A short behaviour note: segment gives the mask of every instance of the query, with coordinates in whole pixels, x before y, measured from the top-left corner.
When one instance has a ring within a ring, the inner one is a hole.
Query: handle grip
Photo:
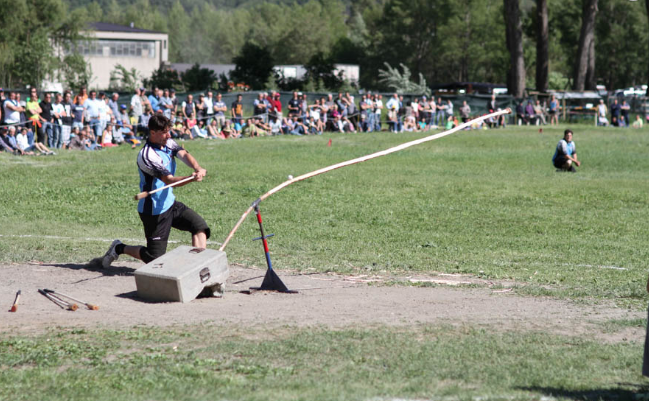
[[[148,195],[149,197],[149,192],[145,191],[146,192],[142,192],[134,196],[134,200],[140,200],[146,198]]]

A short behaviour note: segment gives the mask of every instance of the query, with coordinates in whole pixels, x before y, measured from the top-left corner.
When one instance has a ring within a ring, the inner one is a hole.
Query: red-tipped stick
[[[16,292],[15,300],[9,312],[16,312],[21,294],[21,290],[18,290],[17,294]]]
[[[52,302],[54,303],[61,308],[69,310],[74,311],[78,308],[76,305],[70,305],[69,303],[62,300],[53,296],[53,295],[48,293],[43,290],[39,289],[38,291],[44,296]]]

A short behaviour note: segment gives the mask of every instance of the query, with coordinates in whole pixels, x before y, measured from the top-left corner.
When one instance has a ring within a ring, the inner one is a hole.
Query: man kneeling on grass
[[[570,129],[566,129],[564,133],[564,138],[559,141],[554,155],[552,159],[553,164],[557,169],[557,171],[565,171],[576,172],[575,165],[579,167],[580,163],[577,158],[575,143],[572,141],[573,133]]]
[[[144,229],[148,246],[127,246],[117,239],[113,242],[103,258],[102,264],[105,269],[123,253],[148,263],[163,255],[166,251],[169,234],[172,227],[192,234],[192,246],[199,248],[206,248],[206,243],[210,235],[210,230],[204,219],[187,206],[174,200],[173,187],[157,192],[139,201],[138,210]],[[193,157],[170,138],[171,121],[159,113],[149,119],[148,127],[150,132],[146,143],[139,153],[137,160],[140,176],[140,191],[151,191],[191,177],[195,179],[178,185],[178,187],[193,181],[201,181],[207,173]],[[183,177],[174,176],[176,168],[176,156],[194,171],[191,176]]]

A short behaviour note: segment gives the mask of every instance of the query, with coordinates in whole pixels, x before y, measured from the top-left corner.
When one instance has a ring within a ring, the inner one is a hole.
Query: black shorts
[[[159,215],[148,215],[140,213],[140,218],[143,224],[147,243],[146,249],[142,250],[140,256],[146,264],[165,253],[171,228],[189,232],[193,235],[204,230],[207,238],[210,238],[211,231],[204,219],[194,211],[182,203],[176,201],[167,211]]]
[[[563,157],[557,157],[553,162],[554,167],[560,169],[562,169],[568,160],[567,158]]]

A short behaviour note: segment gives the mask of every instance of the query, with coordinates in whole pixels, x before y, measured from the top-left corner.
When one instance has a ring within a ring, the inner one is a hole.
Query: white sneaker
[[[121,241],[116,239],[111,244],[108,250],[104,256],[102,260],[102,264],[103,268],[108,268],[112,263],[113,262],[119,258],[119,255],[116,253],[115,248],[118,245],[123,243]]]

